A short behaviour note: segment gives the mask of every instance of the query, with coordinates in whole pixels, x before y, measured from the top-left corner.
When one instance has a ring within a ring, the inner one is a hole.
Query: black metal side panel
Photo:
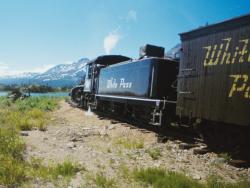
[[[149,98],[150,94],[151,81],[152,73],[153,61],[150,59],[147,59],[134,62],[127,62],[114,65],[101,69],[99,79],[98,94],[115,95],[122,96],[133,96],[140,97]]]
[[[159,59],[157,64],[155,67],[156,71],[155,80],[157,80],[157,83],[154,90],[155,90],[154,97],[158,98],[159,99],[164,99],[174,101],[176,101],[176,90],[177,78],[179,63],[178,61],[163,59]]]
[[[200,118],[214,121],[240,125],[250,126],[250,15],[246,16],[208,27],[181,34],[183,53],[181,59],[178,78],[177,109],[177,115],[194,118]]]

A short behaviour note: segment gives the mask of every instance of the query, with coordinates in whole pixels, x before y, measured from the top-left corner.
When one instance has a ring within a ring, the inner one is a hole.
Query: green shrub
[[[27,114],[30,118],[35,119],[45,118],[45,114],[41,109],[36,108],[29,110],[27,113]]]
[[[57,104],[59,100],[55,98],[38,97],[34,97],[28,98],[24,100],[17,100],[13,102],[4,97],[0,97],[0,185],[6,185],[11,187],[15,187],[24,182],[28,180],[31,180],[37,177],[41,178],[43,177],[49,179],[57,178],[58,175],[62,175],[64,177],[69,177],[73,175],[76,171],[77,167],[73,163],[67,162],[60,164],[47,167],[43,165],[36,163],[36,165],[31,164],[23,160],[23,154],[25,147],[24,143],[19,136],[19,130],[31,130],[34,126],[39,128],[39,130],[46,130],[46,126],[48,121],[48,115],[46,111],[50,111],[56,108]]]
[[[47,121],[45,120],[40,120],[37,122],[37,126],[40,131],[46,131],[47,129]]]
[[[20,130],[30,130],[34,127],[36,127],[40,130],[45,131],[47,128],[47,124],[49,119],[47,111],[50,111],[56,108],[57,105],[60,98],[44,97],[31,97],[24,100],[18,100],[15,102],[11,102],[9,103],[5,101],[9,101],[8,100],[1,97],[0,100],[0,105],[2,105],[2,108],[0,110],[0,127],[11,127],[16,128]]]
[[[20,99],[15,102],[16,106],[17,106],[18,110],[23,111],[31,110],[32,109],[36,108],[45,111],[51,111],[55,109],[57,107],[58,101],[61,98],[51,97],[30,97],[30,98],[23,100]]]
[[[30,121],[27,117],[23,117],[25,118],[20,118],[20,119],[17,124],[17,128],[21,129],[19,130],[27,131],[31,130],[33,126]]]
[[[25,169],[26,171],[25,163],[22,161],[18,159],[16,159],[9,155],[1,155],[0,153],[0,185],[8,185],[12,186],[20,183],[24,181],[26,178]]]
[[[4,97],[0,97],[0,108],[7,107],[11,106],[11,102],[8,98]]]
[[[22,141],[18,136],[17,132],[13,129],[8,129],[0,128],[0,184],[7,185],[11,185],[19,183],[25,179],[25,167],[24,163],[23,158],[24,143]]]
[[[7,155],[19,160],[21,160],[23,155],[23,151],[25,147],[23,142],[19,137],[17,133],[14,129],[6,129],[0,128],[0,155]]]

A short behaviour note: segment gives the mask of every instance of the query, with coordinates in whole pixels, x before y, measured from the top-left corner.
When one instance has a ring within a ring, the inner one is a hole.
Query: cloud
[[[137,12],[134,10],[129,10],[128,15],[127,13],[126,20],[127,22],[132,21],[137,21]]]
[[[110,54],[111,51],[115,48],[121,37],[118,33],[119,32],[115,31],[110,33],[104,38],[104,49],[106,54]]]
[[[55,66],[54,64],[46,64],[48,65],[43,65],[40,67],[35,68],[30,70],[31,71],[24,71],[27,72],[42,73],[46,71]]]
[[[121,28],[126,27],[128,31],[130,29],[129,22],[136,22],[137,20],[137,12],[134,10],[129,10],[126,16],[124,17],[119,17],[119,18],[123,23],[117,27],[117,29],[111,32],[106,36],[105,37],[103,43],[104,49],[106,54],[110,54],[112,50],[116,47],[121,38],[121,34],[117,31],[121,31],[123,29]],[[123,27],[122,26],[123,25],[124,25]]]
[[[8,66],[6,63],[0,62],[0,77],[10,76],[17,75],[18,75],[29,72],[30,73],[42,73],[46,71],[55,66],[56,65],[51,64],[43,65],[39,67],[33,68],[35,69],[19,70],[15,70]]]
[[[9,75],[10,69],[9,71],[9,66],[5,63],[4,62],[0,62],[0,77],[3,76]]]
[[[17,75],[24,73],[23,71],[9,70],[2,70],[0,67],[0,77],[10,76]]]
[[[65,61],[64,64],[73,64],[75,62],[73,61]]]
[[[7,64],[2,62],[0,62],[0,70],[5,70],[9,68]]]

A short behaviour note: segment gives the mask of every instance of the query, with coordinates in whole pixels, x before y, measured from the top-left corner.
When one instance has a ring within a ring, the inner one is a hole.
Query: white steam
[[[112,32],[108,34],[104,39],[104,49],[106,54],[110,54],[111,52],[116,46],[120,39],[120,35],[116,32]]]

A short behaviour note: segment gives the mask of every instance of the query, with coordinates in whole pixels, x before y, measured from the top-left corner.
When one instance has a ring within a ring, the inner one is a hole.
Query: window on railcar
[[[93,67],[92,64],[90,64],[86,66],[87,68],[86,72],[87,70],[86,75],[87,79],[91,79],[92,77],[92,71]]]

